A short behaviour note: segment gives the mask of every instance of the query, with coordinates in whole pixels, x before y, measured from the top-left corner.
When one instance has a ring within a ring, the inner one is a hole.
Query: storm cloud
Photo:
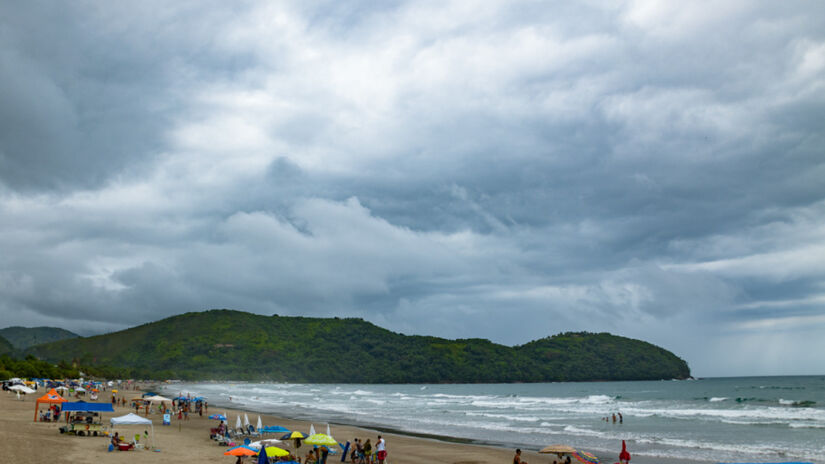
[[[825,367],[825,228],[825,12],[806,2],[692,2],[686,5],[644,1],[549,4],[537,2],[248,2],[139,2],[0,3],[0,308],[7,325],[57,325],[86,334],[118,329],[180,313],[225,307],[265,314],[361,317],[398,332],[459,338],[482,337],[513,345],[567,330],[606,331],[658,343],[686,358],[697,375],[814,374]]]

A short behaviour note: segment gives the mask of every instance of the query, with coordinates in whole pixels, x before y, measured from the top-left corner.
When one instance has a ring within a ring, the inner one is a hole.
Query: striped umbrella
[[[589,453],[582,451],[575,451],[577,452],[570,453],[575,459],[584,464],[599,464],[599,459],[593,455]]]

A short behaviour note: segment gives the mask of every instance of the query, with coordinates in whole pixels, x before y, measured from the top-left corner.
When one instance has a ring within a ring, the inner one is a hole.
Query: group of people
[[[521,450],[516,448],[515,453],[515,454],[513,458],[513,464],[528,464],[527,461],[523,461],[521,458]],[[564,461],[559,462],[555,460],[554,459],[553,464],[571,464],[571,459],[569,455],[568,455]]]
[[[353,439],[352,449],[350,453],[350,459],[352,464],[384,464],[387,455],[386,446],[386,442],[379,434],[374,450],[371,442],[369,438],[363,442],[358,438]]]
[[[612,416],[612,422],[613,424],[617,423],[617,414],[618,416],[618,423],[622,424],[623,422],[623,417],[620,411],[617,413],[613,413]],[[611,419],[611,416],[604,416],[601,421],[607,422],[609,423]]]
[[[322,446],[316,450],[310,449],[304,459],[303,464],[326,464],[329,452],[328,447]]]
[[[49,406],[48,410],[44,411],[40,411],[40,421],[43,422],[52,422],[50,421],[58,422],[61,412],[60,406],[54,404]]]

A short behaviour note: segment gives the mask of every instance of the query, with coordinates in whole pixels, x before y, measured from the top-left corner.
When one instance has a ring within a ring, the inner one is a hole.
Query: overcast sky
[[[61,326],[85,335],[123,328],[185,312],[227,307],[262,314],[361,317],[397,332],[454,338],[481,337],[511,346],[564,331],[605,331],[657,343],[685,358],[696,375],[825,374],[825,49],[825,10],[819,2],[732,1],[428,2],[327,1],[309,2],[16,2],[0,1],[0,326]]]

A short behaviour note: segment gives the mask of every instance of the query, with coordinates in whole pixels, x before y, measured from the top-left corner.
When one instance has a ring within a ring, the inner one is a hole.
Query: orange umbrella
[[[228,449],[223,455],[240,456],[253,456],[258,454],[258,451],[243,445]]]

